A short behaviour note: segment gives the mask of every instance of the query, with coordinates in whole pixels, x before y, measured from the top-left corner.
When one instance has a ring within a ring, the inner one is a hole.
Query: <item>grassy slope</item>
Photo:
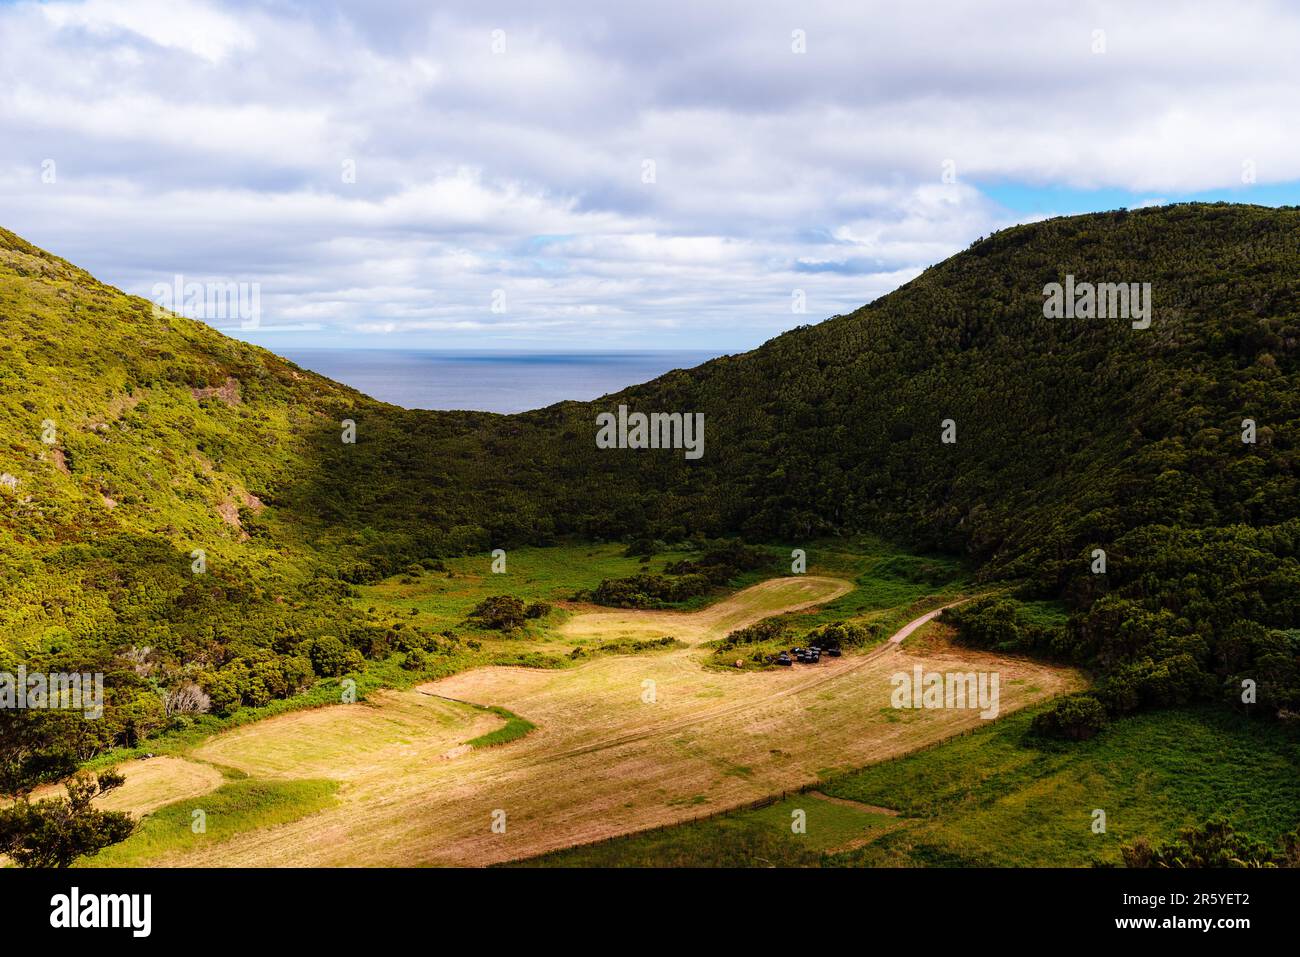
[[[1071,746],[1039,742],[1026,734],[1030,715],[1014,715],[990,728],[911,757],[832,782],[827,793],[870,802],[886,801],[907,815],[923,816],[921,821],[845,859],[847,864],[1075,865],[1098,859],[1117,863],[1119,844],[1141,837],[1172,838],[1179,828],[1222,814],[1247,833],[1272,842],[1300,822],[1300,740],[1276,726],[1209,709],[1161,712],[1123,719],[1097,738]],[[1091,831],[1093,809],[1106,811],[1107,833],[1098,836]]]
[[[145,817],[131,837],[81,862],[83,866],[104,867],[123,867],[140,866],[161,855],[183,851],[201,845],[218,844],[240,833],[295,821],[332,805],[338,784],[328,780],[273,781],[235,778],[209,794],[173,803]],[[194,832],[195,811],[202,811],[205,830],[199,833]]]
[[[895,825],[894,817],[826,800],[810,794],[801,794],[764,807],[555,853],[519,863],[526,867],[720,867],[817,866],[827,852],[868,835],[881,832]],[[804,811],[806,831],[796,835],[792,829],[796,811]]]
[[[22,540],[65,541],[120,532],[159,536],[176,543],[202,545],[218,556],[241,553],[251,560],[265,557],[265,543],[233,547],[241,536],[218,512],[223,501],[242,505],[240,492],[249,492],[272,504],[307,465],[305,436],[316,429],[333,429],[333,414],[378,405],[350,389],[299,368],[262,349],[231,340],[203,324],[168,314],[155,315],[150,304],[95,281],[86,273],[0,230],[0,302],[5,330],[0,376],[6,398],[0,405],[0,433],[5,439],[5,469],[21,481],[17,493],[34,497],[28,509],[7,508],[2,528]],[[193,390],[223,386],[232,375],[239,381],[238,396],[198,398]],[[55,428],[53,443],[42,443],[42,425],[48,418]],[[101,495],[117,502],[111,509]]]
[[[168,739],[170,750],[189,759],[185,766],[235,768],[258,781],[339,779],[350,785],[328,817],[301,821],[301,828],[356,827],[366,832],[414,827],[427,819],[439,842],[448,843],[446,813],[460,820],[470,799],[500,801],[501,775],[523,775],[520,785],[511,785],[509,807],[557,817],[533,835],[521,830],[516,838],[538,847],[560,827],[604,822],[616,831],[623,809],[612,814],[603,802],[616,796],[619,808],[639,792],[649,819],[671,819],[726,800],[734,790],[745,801],[763,794],[770,772],[779,775],[787,761],[820,767],[844,759],[841,734],[852,734],[851,747],[897,732],[872,714],[852,731],[842,716],[860,713],[855,695],[878,683],[860,677],[809,694],[793,713],[838,726],[834,734],[814,737],[793,748],[779,726],[767,728],[758,752],[749,753],[750,734],[737,736],[728,723],[655,733],[655,726],[733,702],[756,703],[794,680],[814,679],[832,668],[772,674],[705,673],[692,660],[666,664],[657,652],[590,661],[581,669],[559,673],[480,670],[462,676],[467,687],[442,691],[458,700],[508,704],[510,708],[479,708],[427,694],[381,692],[367,703],[292,714],[196,742],[189,736]],[[811,550],[810,574],[823,576],[831,569],[856,581],[859,587],[840,598],[838,616],[894,614],[892,603],[915,604],[934,585],[896,582],[900,567],[921,567],[933,581],[940,566],[959,576],[961,569],[909,557],[868,540],[855,551],[843,545]],[[629,786],[624,775],[610,781],[605,757],[594,755],[591,762],[528,774],[526,767],[576,744],[605,744],[641,729],[653,735],[641,746],[644,766],[624,747],[617,760],[659,779],[645,790]],[[549,597],[557,581],[570,585],[571,568],[586,553],[564,548],[518,555],[517,570],[531,581],[537,597]],[[811,833],[820,836],[833,818],[837,832],[851,829],[863,812],[828,801],[808,805]],[[133,852],[132,862],[204,855],[207,845],[184,839]],[[449,561],[453,591],[446,600],[461,608],[466,590],[494,589],[500,576],[473,577]],[[496,638],[493,644],[567,645],[567,620],[557,628],[544,618],[528,638]],[[131,809],[125,790],[157,803],[159,787],[144,788],[136,777],[159,769],[162,758],[130,766],[121,806]],[[652,710],[637,701],[640,680],[648,674],[662,681],[663,701]],[[463,754],[462,745],[492,751],[489,777],[473,787],[474,773],[485,771]],[[748,591],[747,615],[771,609],[772,593],[761,589]],[[515,681],[548,687],[525,702],[513,703]],[[365,848],[338,848],[352,860],[389,860],[390,849],[370,859]],[[534,718],[550,742],[514,743],[532,727]],[[584,816],[563,802],[588,802],[604,810]],[[681,613],[618,611],[652,621]],[[929,741],[943,730],[927,731],[922,722],[907,733]],[[407,602],[418,600],[419,585],[399,583]],[[207,796],[183,800],[185,810],[206,807]],[[631,700],[633,706],[607,727],[600,724]],[[167,828],[188,827],[188,817],[171,815]],[[767,744],[780,743],[786,757],[774,760]],[[440,597],[429,596],[430,614],[437,614]],[[670,654],[690,655],[689,646],[679,643]],[[445,791],[454,784],[458,797],[448,805]],[[442,755],[453,750],[462,754],[449,764]],[[606,547],[614,565],[627,561]],[[271,849],[271,855],[291,852],[287,845]],[[803,628],[822,616],[814,611]],[[196,785],[181,780],[187,793]]]
[[[833,853],[835,846],[789,834],[789,818],[764,808],[554,854],[530,863],[548,866],[677,866],[757,862],[761,856],[783,865],[895,866],[1085,866],[1096,861],[1117,862],[1119,844],[1144,836],[1156,840],[1172,838],[1180,828],[1220,814],[1247,833],[1271,842],[1296,826],[1300,799],[1300,739],[1278,727],[1210,709],[1179,709],[1126,718],[1090,742],[1065,747],[1036,739],[1027,734],[1034,708],[925,750],[825,782],[820,789],[831,796],[864,804],[899,810],[901,818],[865,818],[855,837],[867,841],[859,848]],[[1106,810],[1106,834],[1092,833],[1092,811]],[[809,799],[799,795],[784,803],[793,806]]]

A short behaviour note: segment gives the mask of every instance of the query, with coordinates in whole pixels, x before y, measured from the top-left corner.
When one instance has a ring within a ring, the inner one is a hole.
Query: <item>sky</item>
[[[327,347],[572,351],[679,349],[741,352],[789,328],[853,310],[994,230],[1050,216],[1195,199],[1300,205],[1300,4],[1257,2],[841,2],[510,2],[94,0],[47,2],[0,0],[0,224],[119,287],[157,301],[178,286],[241,290],[256,313],[201,316],[226,333],[275,349]]]

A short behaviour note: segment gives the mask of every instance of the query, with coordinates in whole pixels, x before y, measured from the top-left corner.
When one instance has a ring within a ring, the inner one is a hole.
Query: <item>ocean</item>
[[[563,400],[587,401],[651,379],[674,369],[692,367],[717,356],[718,352],[664,351],[589,353],[480,352],[441,350],[319,349],[277,350],[284,356],[300,366],[350,386],[377,399],[411,409],[466,410],[512,413],[541,408]]]

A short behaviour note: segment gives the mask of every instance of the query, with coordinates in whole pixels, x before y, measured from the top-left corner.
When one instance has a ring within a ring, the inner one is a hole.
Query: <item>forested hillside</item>
[[[1262,711],[1300,711],[1300,382],[1300,210],[1222,205],[1179,206],[1057,219],[998,232],[859,311],[781,335],[757,350],[672,374],[593,403],[567,403],[521,415],[409,412],[379,403],[190,320],[164,315],[4,231],[0,242],[0,669],[105,670],[111,687],[108,720],[78,723],[63,743],[69,760],[166,726],[165,694],[192,683],[219,697],[281,697],[333,669],[335,655],[384,656],[391,632],[343,601],[349,587],[439,556],[566,539],[682,539],[729,534],[796,547],[859,530],[973,558],[985,579],[1020,582],[1023,596],[1060,597],[1072,613],[1068,629],[1035,629],[1018,621],[1015,604],[974,609],[966,638],[1094,665],[1110,678],[1099,704],[1105,710],[1206,697],[1238,702],[1243,677],[1256,681]],[[597,449],[596,416],[622,404],[636,411],[705,414],[705,455],[690,461],[678,450]],[[1042,287],[1071,275],[1080,281],[1151,283],[1151,327],[1137,330],[1125,319],[1045,319]],[[27,747],[5,773],[29,776],[67,763]],[[1097,548],[1106,550],[1106,572],[1093,571]],[[1243,442],[1244,419],[1255,422],[1254,442]],[[946,419],[957,441],[940,441]]]

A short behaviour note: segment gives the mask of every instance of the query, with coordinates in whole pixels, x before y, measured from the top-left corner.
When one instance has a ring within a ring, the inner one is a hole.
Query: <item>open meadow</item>
[[[812,666],[727,669],[710,662],[710,643],[741,627],[777,615],[795,623],[794,636],[830,618],[887,621],[891,633],[961,596],[960,568],[944,567],[949,583],[935,581],[938,571],[910,557],[865,549],[854,557],[836,553],[804,575],[769,579],[688,610],[609,609],[569,602],[550,622],[520,639],[485,639],[484,651],[522,639],[564,665],[537,667],[484,664],[408,688],[379,690],[358,702],[292,712],[230,728],[171,754],[123,764],[128,783],[112,797],[118,807],[153,812],[135,836],[91,861],[96,864],[237,865],[481,865],[504,862],[699,817],[807,786],[828,776],[904,754],[986,723],[975,708],[899,709],[891,706],[891,676],[918,663],[933,671],[998,671],[1003,714],[1083,685],[1072,670],[948,646],[914,650],[888,640]],[[558,585],[539,572],[521,589],[453,570],[438,586],[416,582],[381,584],[362,599],[416,608],[419,615],[455,620],[489,587],[555,600],[585,579],[569,570]],[[637,653],[596,653],[601,646],[665,640]],[[544,567],[570,569],[560,554],[541,552]],[[203,811],[207,831],[193,833],[194,811]],[[513,565],[528,578],[528,554]],[[164,802],[167,780],[175,786],[174,800]],[[515,720],[517,732],[492,737]]]

